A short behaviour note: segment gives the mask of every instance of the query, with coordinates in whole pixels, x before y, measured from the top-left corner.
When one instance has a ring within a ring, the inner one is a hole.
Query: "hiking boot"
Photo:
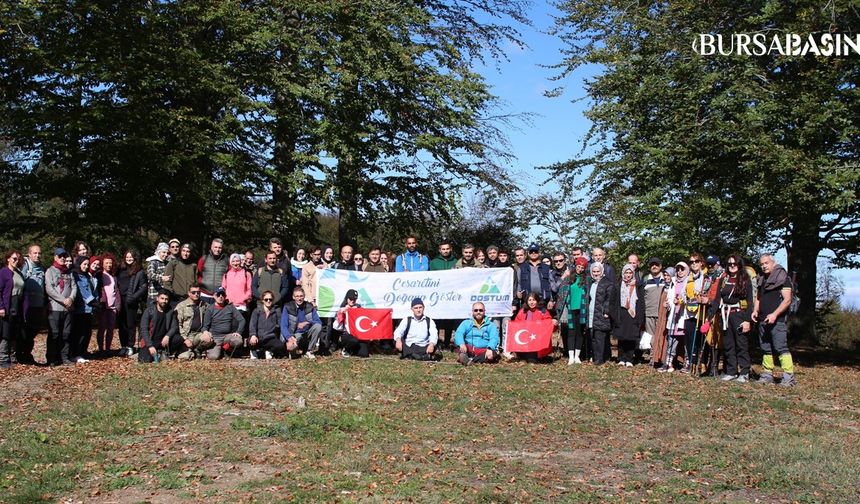
[[[472,359],[464,352],[462,352],[458,354],[457,362],[465,366],[469,365],[470,364]]]
[[[770,373],[762,373],[759,377],[755,382],[761,384],[774,384],[774,379],[772,374]]]
[[[783,373],[783,377],[779,384],[780,386],[785,387],[794,387],[797,383],[793,373]]]
[[[721,379],[721,381],[727,382],[736,380],[738,377],[738,375],[729,374],[725,374]]]
[[[745,383],[749,381],[749,377],[748,374],[742,374],[738,375],[735,381],[738,383]]]

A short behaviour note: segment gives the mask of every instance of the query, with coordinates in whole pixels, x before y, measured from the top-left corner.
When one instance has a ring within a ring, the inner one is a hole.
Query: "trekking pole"
[[[696,348],[697,336],[700,331],[701,326],[700,323],[700,314],[697,307],[695,330],[693,335],[689,354],[687,357],[689,368],[691,375],[696,371],[692,368],[697,365],[694,363],[696,355]]]

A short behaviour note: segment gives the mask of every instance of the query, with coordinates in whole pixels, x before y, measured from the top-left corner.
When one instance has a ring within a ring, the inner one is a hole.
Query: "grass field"
[[[286,361],[172,362],[145,366],[120,358],[69,368],[20,367],[0,374],[0,500],[11,502],[63,501],[84,502],[175,502],[191,500],[225,502],[327,501],[514,502],[537,501],[605,502],[660,501],[685,502],[860,502],[860,369],[854,364],[838,366],[821,363],[799,367],[799,386],[793,389],[722,383],[675,374],[666,377],[643,366],[633,368],[518,364],[460,367],[448,353],[445,362],[436,364],[404,362],[391,357]]]

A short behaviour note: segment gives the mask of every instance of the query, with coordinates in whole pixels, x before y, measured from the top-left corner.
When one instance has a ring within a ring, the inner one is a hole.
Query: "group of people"
[[[257,264],[253,250],[227,254],[221,239],[212,240],[207,251],[195,259],[194,246],[175,239],[158,245],[147,259],[128,249],[119,259],[110,253],[92,254],[86,243],[78,242],[69,251],[55,247],[51,264],[43,267],[41,246],[29,245],[26,256],[15,250],[5,253],[5,266],[0,271],[0,367],[36,363],[32,354],[35,335],[47,325],[46,361],[48,365],[76,364],[111,355],[115,329],[119,334],[119,356],[137,355],[140,362],[247,355],[252,359],[300,356],[310,359],[339,349],[342,356],[368,356],[374,345],[349,333],[346,312],[358,306],[358,292],[348,291],[335,317],[321,318],[316,308],[317,272],[326,268],[372,272],[398,272],[478,268],[513,268],[514,274],[512,317],[487,319],[483,303],[473,303],[468,320],[432,320],[424,311],[423,299],[412,300],[412,315],[398,322],[391,344],[380,343],[381,351],[397,351],[404,359],[437,360],[445,347],[457,353],[457,361],[466,364],[516,358],[536,363],[542,356],[536,353],[508,354],[504,349],[504,337],[509,320],[549,320],[557,327],[569,366],[589,361],[599,366],[610,360],[610,336],[617,340],[617,363],[628,368],[643,360],[643,350],[650,350],[648,363],[662,372],[691,372],[706,363],[715,375],[722,361],[723,379],[744,382],[750,379],[749,337],[757,323],[760,344],[764,354],[759,381],[772,383],[776,357],[783,371],[782,386],[796,383],[791,355],[787,343],[787,321],[794,287],[786,271],[767,254],[760,257],[760,275],[735,254],[722,263],[717,257],[691,253],[688,260],[665,267],[660,258],[651,258],[642,272],[638,254],[629,255],[618,276],[601,248],[592,249],[589,258],[581,247],[544,255],[536,244],[507,251],[491,245],[484,250],[465,243],[458,258],[450,241],[442,242],[433,260],[418,250],[418,240],[412,235],[405,240],[405,250],[397,255],[372,246],[365,255],[346,244],[336,254],[333,247],[298,248],[291,258],[278,238],[272,238],[263,260]],[[90,341],[95,329],[97,352],[90,353]]]

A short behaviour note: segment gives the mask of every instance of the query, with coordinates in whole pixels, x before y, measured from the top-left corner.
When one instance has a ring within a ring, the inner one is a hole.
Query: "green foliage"
[[[834,3],[822,11],[820,2],[804,1],[787,5],[771,2],[655,2],[633,3],[611,0],[558,1],[562,13],[553,32],[566,43],[562,61],[557,66],[561,80],[587,65],[598,65],[604,70],[584,83],[592,105],[587,115],[594,125],[587,139],[596,154],[548,168],[553,177],[571,185],[584,182],[580,187],[589,189],[586,225],[604,240],[617,239],[625,249],[634,243],[643,251],[667,254],[699,249],[709,252],[737,251],[749,255],[786,246],[790,270],[796,270],[802,298],[812,299],[815,293],[816,259],[821,250],[831,250],[838,265],[855,267],[860,249],[860,168],[857,161],[860,150],[860,95],[855,82],[860,63],[857,58],[700,56],[691,47],[699,33],[781,33],[858,32],[860,20],[849,5]],[[807,337],[811,336],[814,306],[808,302],[799,312],[798,327]]]
[[[0,112],[4,187],[15,187],[18,198],[2,203],[18,226],[0,237],[13,243],[31,235],[56,244],[83,238],[99,249],[131,244],[149,249],[153,240],[174,236],[199,244],[218,234],[237,246],[262,246],[272,233],[286,237],[288,247],[316,237],[312,218],[321,211],[338,212],[340,241],[375,233],[378,212],[447,221],[455,215],[445,203],[461,188],[482,185],[506,188],[500,165],[509,158],[498,121],[489,119],[496,102],[483,78],[469,69],[473,59],[502,56],[505,44],[520,42],[511,22],[527,22],[523,0],[396,2],[237,1],[179,2],[66,0],[54,2],[6,1],[0,11],[0,78],[4,83]]]

